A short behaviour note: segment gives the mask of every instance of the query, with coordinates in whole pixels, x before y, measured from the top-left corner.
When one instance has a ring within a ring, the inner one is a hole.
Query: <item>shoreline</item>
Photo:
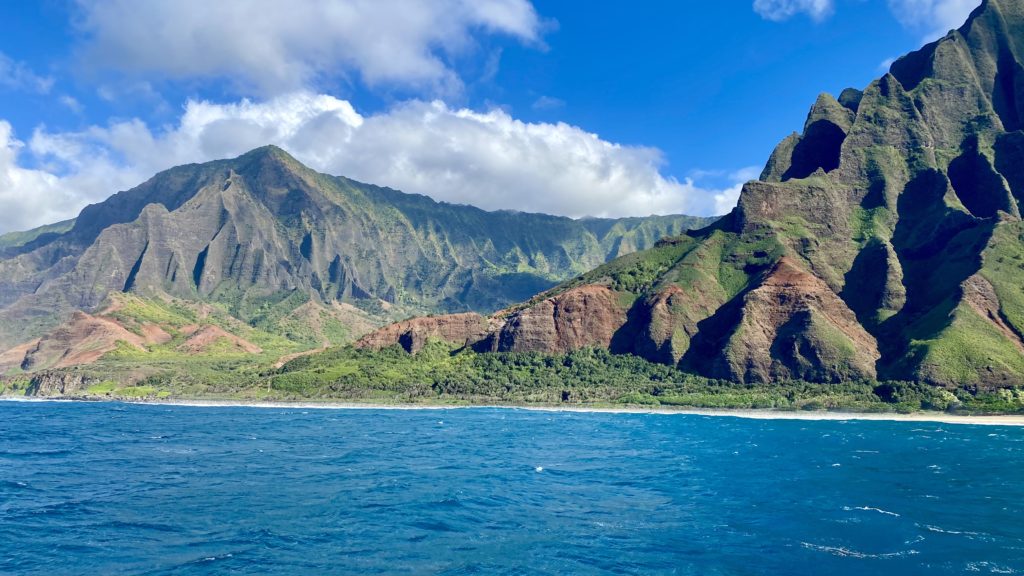
[[[818,411],[789,411],[765,409],[734,409],[666,408],[587,406],[476,404],[455,405],[433,404],[393,404],[332,401],[317,402],[299,401],[295,402],[198,399],[139,400],[119,399],[0,397],[0,402],[22,402],[29,403],[52,402],[112,403],[207,408],[252,408],[275,409],[330,410],[448,410],[483,409],[520,410],[543,412],[662,415],[685,415],[715,417],[727,417],[762,420],[835,421],[880,421],[992,426],[1024,426],[1024,415],[960,415],[935,412],[921,412],[906,414],[878,412]]]

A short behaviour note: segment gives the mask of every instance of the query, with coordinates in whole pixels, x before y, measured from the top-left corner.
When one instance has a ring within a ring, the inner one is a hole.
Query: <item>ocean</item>
[[[671,574],[722,575],[795,574],[1024,574],[1024,428],[903,422],[761,420],[693,415],[562,413],[509,409],[405,410],[171,406],[110,403],[0,402],[0,574]]]

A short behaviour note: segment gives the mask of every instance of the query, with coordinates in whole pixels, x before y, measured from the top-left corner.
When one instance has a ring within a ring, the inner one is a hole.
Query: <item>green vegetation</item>
[[[986,392],[964,389],[951,391],[918,383],[886,382],[851,382],[836,384],[785,382],[746,385],[704,378],[630,355],[614,355],[604,350],[586,349],[563,355],[523,353],[475,353],[433,340],[414,357],[397,346],[375,352],[345,346],[298,358],[277,369],[226,356],[182,362],[156,362],[144,377],[138,373],[131,384],[123,383],[126,375],[117,362],[108,360],[76,371],[93,381],[80,394],[86,397],[133,399],[200,398],[281,401],[336,401],[441,405],[450,404],[557,405],[569,406],[805,410],[832,410],[909,413],[927,409],[965,413],[1024,413],[1024,388]],[[5,382],[2,394],[23,394],[29,383],[25,377]]]
[[[993,322],[984,319],[967,306],[962,306],[955,312],[952,324],[934,340],[912,343],[912,347],[922,347],[924,352],[921,364],[926,376],[936,381],[950,381],[973,385],[980,385],[991,381],[993,374],[1024,375],[1024,358],[1019,341],[1012,340],[999,330]]]
[[[121,322],[130,327],[137,327],[144,323],[151,323],[169,327],[179,328],[196,322],[198,317],[196,311],[184,305],[180,302],[166,301],[155,299],[146,299],[128,294],[115,294],[116,303],[107,315]]]
[[[72,219],[39,227],[31,230],[10,232],[0,235],[0,250],[11,248],[17,248],[23,246],[45,234],[61,234],[70,230],[75,225],[75,219]]]
[[[0,380],[0,396],[24,396],[31,385],[31,380],[27,377],[19,375],[19,376],[10,377],[5,380]]]
[[[815,233],[811,231],[813,225],[800,216],[794,215],[784,217],[781,221],[769,221],[769,224],[784,238],[797,240],[807,238],[816,238]]]
[[[1021,289],[1021,278],[1024,274],[1024,222],[1002,222],[994,230],[992,239],[983,255],[983,265],[981,273],[991,283],[998,296],[1001,314],[1006,322],[1019,334],[1024,334],[1024,293]]]

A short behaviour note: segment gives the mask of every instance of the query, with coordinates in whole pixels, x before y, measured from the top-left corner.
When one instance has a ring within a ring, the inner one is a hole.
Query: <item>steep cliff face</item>
[[[483,352],[529,352],[562,353],[589,346],[609,348],[618,330],[626,323],[626,308],[619,300],[619,295],[606,286],[585,285],[571,289],[550,298],[540,300],[536,305],[513,311],[500,313],[490,320],[476,313],[435,316],[413,319],[387,326],[363,337],[357,343],[358,347],[378,349],[398,344],[408,351],[414,353],[420,350],[429,339],[441,340]]]
[[[550,353],[562,353],[585,347],[610,347],[616,333],[626,321],[626,309],[615,292],[606,286],[586,285],[571,289],[547,299],[543,299],[535,305],[512,313],[505,318],[502,327],[477,348],[493,351],[538,351]]]
[[[603,326],[599,337],[574,344],[606,346],[705,374],[739,381],[887,379],[918,380],[940,385],[999,386],[1024,382],[1024,230],[1021,218],[1024,185],[1024,3],[1007,0],[986,0],[960,29],[893,64],[890,72],[863,90],[848,89],[837,98],[823,94],[810,111],[802,133],[787,137],[771,156],[759,180],[744,186],[736,210],[715,225],[612,262],[530,301],[519,315],[548,318],[558,295],[581,286],[607,286],[621,302],[632,302],[607,345]],[[547,321],[521,333],[505,330],[504,349],[560,350],[556,325]]]
[[[683,216],[577,220],[543,215],[483,211],[475,208],[438,203],[429,199],[313,172],[279,149],[267,146],[232,160],[179,167],[160,174],[144,184],[85,209],[74,223],[11,237],[0,245],[0,349],[41,335],[75,310],[92,311],[113,291],[222,303],[244,320],[254,320],[263,309],[297,294],[329,307],[336,303],[355,303],[374,313],[392,307],[394,313],[477,310],[489,312],[530,296],[619,255],[651,246],[661,237],[706,224],[708,220]]]
[[[487,337],[492,326],[485,317],[475,313],[458,314],[419,318],[393,324],[365,336],[357,342],[358,347],[378,349],[398,344],[411,353],[418,352],[431,339],[455,343],[464,346],[473,345]]]

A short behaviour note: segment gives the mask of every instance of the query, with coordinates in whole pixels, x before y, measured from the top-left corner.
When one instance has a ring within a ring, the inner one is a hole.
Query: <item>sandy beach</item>
[[[715,409],[679,409],[632,407],[601,407],[533,405],[454,405],[394,404],[339,402],[273,402],[193,399],[189,400],[113,401],[134,404],[192,407],[234,407],[276,409],[326,410],[458,410],[487,408],[492,409],[525,410],[546,412],[671,415],[687,415],[772,420],[838,421],[860,420],[865,421],[925,422],[963,425],[1024,426],[1024,415],[993,415],[978,416],[949,414],[936,412],[923,412],[908,414],[886,413],[862,413],[835,411],[793,411],[737,409],[733,410]],[[76,399],[52,399],[4,397],[0,401],[33,402],[92,402],[96,400]]]

